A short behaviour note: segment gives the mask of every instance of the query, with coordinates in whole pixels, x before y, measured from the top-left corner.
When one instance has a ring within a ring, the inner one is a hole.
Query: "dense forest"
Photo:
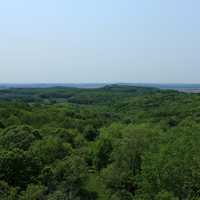
[[[169,90],[160,90],[155,88],[113,85],[109,85],[98,89],[84,89],[57,87],[43,89],[39,88],[25,89],[0,89],[0,200],[199,200],[200,194],[200,95],[183,93]]]

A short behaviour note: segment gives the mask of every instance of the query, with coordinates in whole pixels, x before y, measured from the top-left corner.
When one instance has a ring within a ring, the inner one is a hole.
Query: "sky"
[[[115,82],[136,83],[200,83],[200,0],[194,0],[87,0],[8,0],[1,1],[0,8],[0,83],[111,83]]]

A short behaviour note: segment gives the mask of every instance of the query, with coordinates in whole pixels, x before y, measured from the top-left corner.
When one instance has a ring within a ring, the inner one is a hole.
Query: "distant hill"
[[[79,83],[75,84],[71,83],[72,84],[58,83],[43,83],[27,84],[8,84],[4,83],[6,84],[0,84],[0,88],[2,89],[15,88],[45,88],[60,87],[64,87],[81,88],[98,88],[103,87],[107,84],[101,83],[85,83],[81,84],[83,83],[77,84]]]
[[[20,88],[52,88],[56,87],[75,88],[82,88],[89,89],[102,88],[106,86],[110,87],[112,84],[112,86],[116,85],[125,86],[130,86],[152,88],[157,88],[165,90],[167,89],[180,91],[185,92],[196,93],[200,93],[200,84],[161,84],[157,83],[153,84],[151,83],[119,83],[115,84],[97,83],[73,83],[69,84],[63,83],[46,83],[26,84],[8,84],[4,83],[6,84],[0,84],[0,89]]]
[[[133,96],[148,94],[152,93],[160,90],[156,88],[144,87],[135,86],[123,85],[112,84],[114,85],[106,85],[101,87],[95,88],[90,87],[90,88],[67,87],[62,86],[52,87],[40,87],[36,88],[32,87],[32,88],[28,87],[22,88],[5,88],[0,91],[0,99],[9,100],[15,100],[17,99],[30,102],[36,101],[39,102],[47,100],[48,101],[64,102],[66,101],[74,103],[83,104],[100,104],[113,103],[117,100],[122,99]]]

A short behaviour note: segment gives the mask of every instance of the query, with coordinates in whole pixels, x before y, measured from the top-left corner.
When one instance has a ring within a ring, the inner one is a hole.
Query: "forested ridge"
[[[0,89],[0,200],[137,200],[200,200],[200,95],[153,88],[116,85],[109,85],[102,88],[94,89],[84,89],[59,87],[40,89],[42,88],[22,89]]]

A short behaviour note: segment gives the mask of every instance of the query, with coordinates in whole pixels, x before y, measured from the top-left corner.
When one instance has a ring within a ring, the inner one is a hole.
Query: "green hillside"
[[[97,89],[84,89],[57,87],[53,88],[11,89],[0,89],[0,200],[117,200],[198,200],[200,193],[200,94],[189,94],[167,90],[161,90],[154,88],[119,85],[110,85]]]

